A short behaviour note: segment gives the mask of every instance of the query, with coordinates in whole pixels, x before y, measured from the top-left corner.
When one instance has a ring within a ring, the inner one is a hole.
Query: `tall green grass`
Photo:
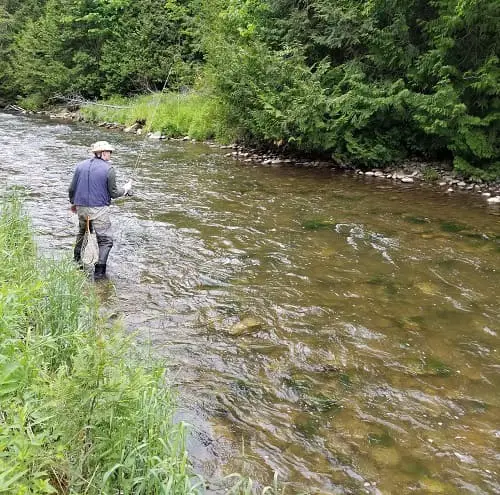
[[[236,139],[235,133],[225,125],[225,121],[223,109],[216,99],[200,92],[178,93],[171,92],[142,95],[131,98],[115,97],[97,104],[87,104],[80,110],[85,119],[94,122],[111,122],[128,126],[138,121],[145,121],[145,131],[159,131],[169,137],[182,137],[186,136],[199,140],[216,139],[222,142],[229,142]]]
[[[37,257],[29,220],[23,213],[19,198],[11,196],[0,203],[0,493],[19,494],[157,494],[198,494],[185,450],[186,425],[172,422],[175,402],[172,390],[165,385],[163,369],[154,363],[144,361],[133,340],[118,327],[112,327],[99,319],[96,300],[92,287],[70,261],[51,261]]]

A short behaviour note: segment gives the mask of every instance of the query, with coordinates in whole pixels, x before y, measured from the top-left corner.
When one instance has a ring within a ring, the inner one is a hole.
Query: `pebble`
[[[455,193],[455,187],[463,191],[476,192],[486,199],[489,204],[500,204],[500,180],[489,184],[479,179],[471,182],[455,177],[453,172],[443,164],[424,163],[408,160],[401,162],[398,169],[391,170],[391,167],[387,167],[382,171],[381,169],[365,171],[359,169],[353,170],[347,165],[335,160],[331,162],[303,161],[292,158],[281,156],[277,153],[271,153],[261,154],[255,150],[245,148],[236,144],[222,145],[211,142],[206,142],[209,146],[218,148],[222,150],[236,150],[231,153],[226,153],[227,157],[231,156],[237,159],[241,156],[247,164],[254,161],[266,165],[279,166],[283,164],[294,164],[299,167],[327,167],[333,170],[342,170],[346,172],[352,172],[369,177],[386,178],[392,180],[399,180],[403,183],[411,183],[422,180],[426,172],[430,168],[438,172],[440,181],[430,183],[446,189],[442,190],[447,193]],[[134,132],[138,135],[143,134],[143,128],[136,123],[129,127],[109,122],[99,122],[98,127],[116,128],[128,132]],[[48,114],[53,118],[59,118],[65,120],[85,120],[75,112],[65,110],[58,114]],[[161,132],[147,133],[151,139],[167,139]],[[197,142],[187,135],[177,140]],[[36,112],[44,115],[48,112]]]

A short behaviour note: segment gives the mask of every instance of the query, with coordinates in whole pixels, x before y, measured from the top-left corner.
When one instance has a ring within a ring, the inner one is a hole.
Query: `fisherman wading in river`
[[[130,194],[131,180],[122,189],[116,186],[116,174],[110,160],[114,147],[105,141],[98,141],[91,146],[94,157],[77,164],[69,189],[69,198],[72,205],[71,210],[78,214],[79,224],[79,229],[74,250],[74,258],[77,263],[81,264],[82,245],[87,225],[87,218],[89,218],[93,229],[96,234],[99,249],[98,260],[95,266],[94,278],[99,279],[105,278],[108,255],[113,245],[109,207],[112,199]]]

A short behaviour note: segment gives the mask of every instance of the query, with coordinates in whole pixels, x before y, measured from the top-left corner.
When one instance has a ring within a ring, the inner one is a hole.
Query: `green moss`
[[[398,294],[399,288],[395,282],[387,277],[383,275],[375,275],[366,282],[371,285],[379,286],[384,287],[385,291],[388,295],[393,295]]]
[[[386,283],[386,279],[384,276],[380,275],[375,275],[368,279],[367,283],[373,285],[377,285],[381,286],[385,284]]]
[[[453,259],[449,258],[451,259],[446,259],[437,261],[437,266],[449,270],[451,270],[457,267],[457,261],[454,259]]]
[[[408,317],[408,320],[417,324],[422,325],[425,323],[425,320],[423,316],[415,315],[416,316],[412,316]]]
[[[424,476],[430,476],[430,471],[425,464],[421,461],[417,459],[410,457],[403,457],[401,464],[401,470],[406,473],[415,476],[419,477]]]
[[[335,223],[334,223],[327,221],[315,219],[311,220],[307,220],[303,222],[302,221],[302,225],[305,229],[310,230],[319,230],[333,228],[335,227]]]
[[[414,224],[426,224],[430,223],[430,220],[428,218],[416,216],[404,216],[403,218],[406,222]]]
[[[430,357],[425,360],[425,369],[432,372],[433,374],[444,377],[449,377],[452,373],[452,369],[447,365],[441,361],[432,357]]]
[[[373,446],[391,447],[395,445],[395,441],[394,440],[387,431],[380,433],[369,433],[367,437],[368,443]]]
[[[287,377],[283,379],[283,383],[288,387],[298,392],[305,392],[310,390],[311,386],[311,382],[305,379],[299,379],[292,377]]]
[[[332,397],[325,396],[324,394],[318,394],[320,395],[304,397],[302,401],[305,407],[309,410],[317,412],[328,412],[339,409],[341,407],[340,403],[336,398]]]
[[[352,383],[351,379],[348,374],[344,373],[341,373],[339,376],[339,380],[342,385],[343,386],[347,389],[352,387]]]
[[[294,424],[296,429],[306,437],[312,437],[318,433],[320,427],[320,423],[318,419],[308,415],[306,416],[300,416],[295,420]]]
[[[445,232],[456,233],[460,232],[468,228],[467,227],[466,225],[449,221],[442,221],[440,225],[441,230]]]
[[[486,402],[473,399],[462,398],[457,401],[457,402],[466,409],[470,412],[478,414],[482,414],[486,412],[489,408],[489,406]]]

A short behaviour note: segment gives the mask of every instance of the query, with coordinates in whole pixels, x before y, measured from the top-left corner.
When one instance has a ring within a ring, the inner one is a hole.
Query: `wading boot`
[[[106,264],[96,264],[95,266],[94,275],[94,279],[96,280],[105,279],[106,277]]]
[[[81,260],[81,249],[79,249],[76,247],[74,251],[74,258],[73,256],[74,261],[77,265],[79,270],[84,270],[84,268],[83,264]]]
[[[85,268],[82,262],[80,261],[82,260],[77,260],[75,259],[74,261],[77,266],[78,269],[81,270],[85,270]]]

